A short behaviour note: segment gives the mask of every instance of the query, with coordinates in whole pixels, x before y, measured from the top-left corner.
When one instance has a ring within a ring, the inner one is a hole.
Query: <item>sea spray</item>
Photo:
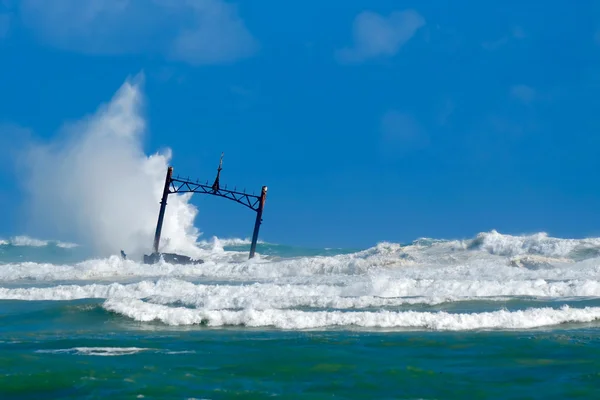
[[[87,245],[99,256],[118,254],[120,249],[133,256],[139,257],[145,252],[150,252],[165,174],[171,157],[170,150],[150,155],[144,154],[142,141],[148,127],[143,116],[143,76],[136,76],[123,84],[109,102],[99,107],[95,113],[64,127],[56,139],[46,143],[32,145],[27,154],[27,190],[32,217],[38,227],[62,237],[67,236],[76,242]],[[192,225],[198,210],[189,202],[191,195],[170,195],[163,231],[163,251],[178,251],[196,257],[198,253],[195,244],[200,232]]]

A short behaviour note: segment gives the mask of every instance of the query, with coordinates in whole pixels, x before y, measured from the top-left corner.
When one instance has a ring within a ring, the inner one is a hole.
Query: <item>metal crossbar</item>
[[[249,208],[257,213],[260,205],[261,196],[252,195],[245,192],[234,191],[220,188],[216,190],[212,186],[201,184],[185,179],[173,178],[170,183],[169,194],[182,193],[194,193],[207,194],[225,198],[232,200]]]

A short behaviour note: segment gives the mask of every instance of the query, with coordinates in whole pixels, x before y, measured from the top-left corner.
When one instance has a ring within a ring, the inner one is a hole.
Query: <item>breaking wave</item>
[[[576,298],[589,298],[600,297],[600,280],[555,282],[542,280],[532,281],[461,281],[398,279],[382,283],[379,277],[367,277],[362,279],[347,280],[346,285],[322,283],[303,284],[299,283],[259,283],[205,284],[173,279],[148,280],[126,284],[119,283],[78,285],[74,284],[43,287],[0,288],[0,300],[59,301],[99,298],[104,299],[121,298],[150,299],[157,304],[183,304],[197,308],[218,309],[250,308],[255,309],[284,308],[318,308],[351,309],[398,306],[408,304],[438,304],[450,302],[482,299],[487,301],[504,300],[515,297],[545,299]]]
[[[600,241],[596,239],[556,239],[543,234],[524,236],[503,235],[493,231],[480,234],[469,240],[446,240],[420,239],[407,245],[385,242],[361,251],[316,255],[296,248],[285,256],[290,247],[264,243],[257,258],[248,261],[246,240],[218,239],[198,243],[197,249],[206,263],[200,265],[142,264],[134,259],[124,260],[116,256],[86,260],[76,263],[0,262],[0,301],[70,301],[84,299],[102,299],[105,310],[135,321],[179,325],[268,327],[284,329],[327,329],[331,328],[465,330],[498,329],[528,329],[595,322],[600,314],[600,260],[597,256]]]
[[[272,327],[284,329],[310,329],[342,326],[346,327],[381,328],[409,328],[458,331],[463,330],[502,329],[527,329],[558,325],[566,323],[588,323],[600,319],[600,307],[589,307],[577,309],[564,306],[558,309],[546,307],[515,311],[502,310],[490,312],[461,313],[404,311],[381,311],[375,312],[355,311],[351,312],[333,311],[317,311],[311,312],[296,310],[282,310],[278,309],[260,310],[249,309],[241,311],[194,309],[153,304],[134,299],[110,299],[105,302],[104,307],[108,310],[142,322],[159,321],[169,325],[194,325],[199,324],[213,326],[243,325],[249,327]]]
[[[504,256],[514,256],[527,254],[532,255],[539,255],[549,257],[568,257],[579,258],[587,256],[596,256],[600,254],[600,238],[578,239],[563,239],[550,237],[545,233],[537,233],[532,235],[522,236],[515,236],[499,234],[496,230],[488,233],[481,233],[473,240],[468,243],[467,247],[485,250],[493,254]]]

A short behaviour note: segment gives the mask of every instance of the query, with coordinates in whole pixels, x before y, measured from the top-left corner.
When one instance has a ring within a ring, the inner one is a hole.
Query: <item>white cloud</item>
[[[527,36],[527,34],[522,27],[518,26],[514,27],[513,27],[511,31],[512,37],[516,39],[525,39]]]
[[[8,35],[11,25],[11,21],[12,17],[11,14],[7,13],[0,13],[0,39],[4,38]]]
[[[23,24],[32,31],[43,42],[61,49],[89,54],[118,54],[133,53],[158,54],[173,60],[181,61],[196,65],[226,63],[250,56],[257,50],[258,44],[245,26],[235,6],[222,0],[51,0],[22,0],[19,10]]]
[[[381,122],[381,128],[384,150],[387,152],[397,153],[420,149],[429,145],[429,137],[423,128],[415,118],[409,114],[395,110],[391,110],[384,115]]]
[[[195,11],[195,24],[190,28],[184,30],[177,36],[170,55],[175,59],[189,62],[193,64],[206,64],[214,60],[218,60],[227,62],[252,55],[256,49],[257,45],[255,40],[248,32],[243,22],[237,15],[236,8],[222,1],[212,1],[206,2],[188,2]]]
[[[405,10],[407,11],[393,12],[387,17],[368,11],[363,12],[356,17],[354,21],[353,30],[354,46],[350,48],[345,48],[338,51],[336,55],[339,61],[344,62],[359,62],[370,58],[384,56],[394,56],[404,44],[405,44],[414,36],[418,29],[425,25],[425,20],[420,14],[413,10]]]
[[[523,84],[513,85],[510,89],[510,93],[512,97],[524,103],[528,104],[535,100],[537,94],[535,90],[531,87]]]

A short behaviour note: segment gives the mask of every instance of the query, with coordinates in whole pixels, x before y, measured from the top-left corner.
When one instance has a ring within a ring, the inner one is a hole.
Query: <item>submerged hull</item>
[[[153,253],[149,255],[145,255],[143,260],[144,264],[154,264],[158,262],[162,259],[164,262],[172,264],[192,265],[197,264],[203,264],[204,262],[203,260],[199,260],[193,259],[187,256],[171,253]]]

